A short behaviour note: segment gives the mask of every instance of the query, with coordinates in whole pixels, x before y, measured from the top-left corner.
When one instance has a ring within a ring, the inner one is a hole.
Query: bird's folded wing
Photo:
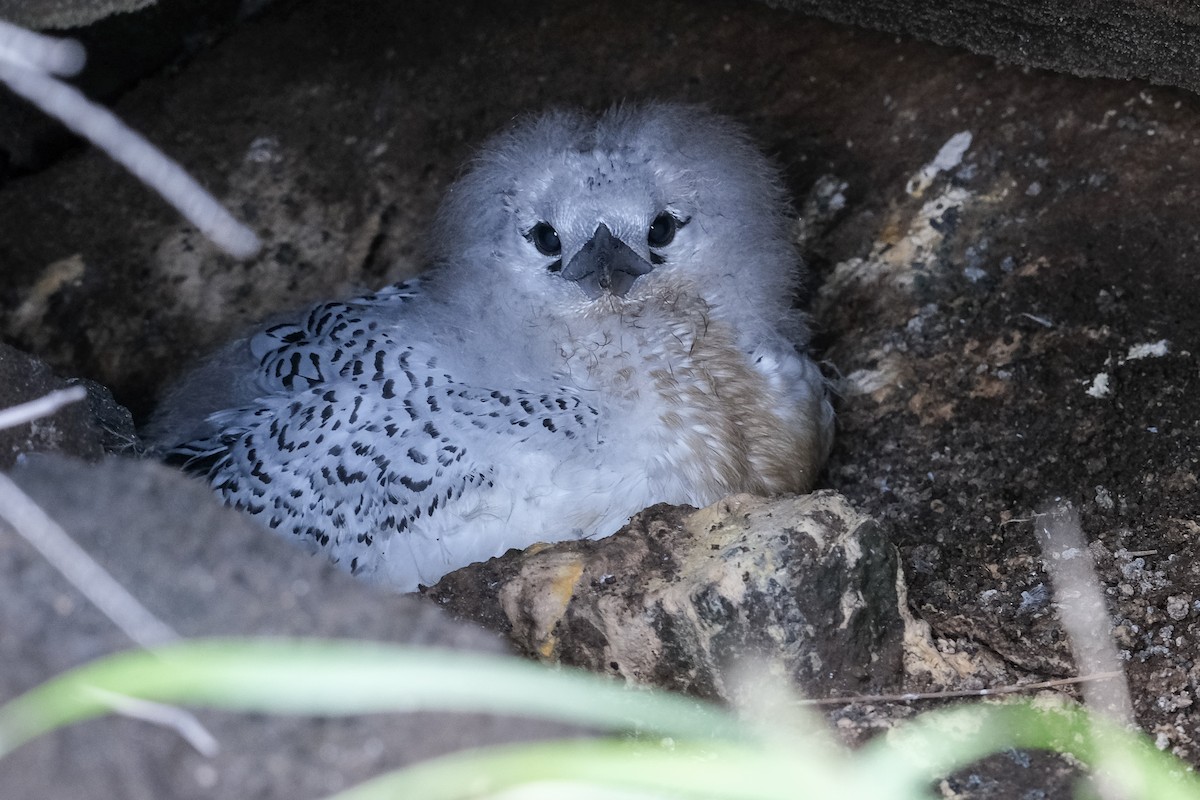
[[[258,388],[264,393],[301,390],[324,384],[370,351],[379,352],[379,339],[385,329],[396,339],[397,328],[403,329],[403,319],[409,302],[422,296],[422,280],[415,279],[357,298],[314,305],[299,321],[273,325],[248,340],[249,352],[261,364],[257,377]]]

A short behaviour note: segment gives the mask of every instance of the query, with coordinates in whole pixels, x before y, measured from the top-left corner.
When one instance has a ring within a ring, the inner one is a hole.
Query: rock
[[[545,661],[580,666],[643,685],[652,685],[725,700],[735,699],[747,664],[758,664],[786,676],[806,696],[875,692],[897,685],[902,676],[907,610],[902,608],[904,592],[895,551],[868,517],[859,514],[837,493],[826,491],[773,501],[737,494],[703,510],[657,505],[635,516],[624,530],[606,539],[566,542],[511,554],[450,574],[427,593],[444,607],[506,633],[521,651]]]
[[[154,4],[158,0],[0,0],[0,19],[33,29],[70,28],[85,25],[115,14],[132,12]]]
[[[115,444],[122,431],[136,441],[131,418],[121,419],[121,409],[103,387],[93,383],[89,388],[90,396],[94,396],[98,405],[104,408],[111,434],[106,434],[106,428],[98,422],[87,402],[67,405],[52,415],[14,428],[0,429],[0,469],[10,468],[22,454],[36,452],[60,452],[94,460],[103,454],[106,441]],[[66,388],[73,383],[55,376],[49,366],[32,356],[0,343],[0,410],[36,399],[52,391]]]
[[[504,649],[498,637],[449,619],[444,612],[416,598],[382,593],[336,570],[226,508],[202,485],[155,463],[113,457],[93,465],[50,456],[31,459],[12,477],[149,610],[184,636],[254,635],[352,638],[496,653]],[[431,713],[320,719],[205,712],[197,714],[222,748],[213,759],[199,755],[175,735],[145,723],[110,717],[79,724],[33,741],[0,760],[0,795],[9,800],[52,797],[186,798],[294,798],[323,796],[385,770],[468,746],[542,737],[563,732],[561,726],[491,716]],[[67,669],[103,655],[132,647],[130,642],[22,539],[0,522],[0,700],[7,699]]]
[[[1200,56],[1193,45],[1200,30],[1200,9],[1168,0],[1098,5],[1082,4],[1076,0],[1052,0],[1035,3],[998,3],[987,0],[811,0],[767,0],[771,4],[845,23],[923,38],[940,44],[959,46],[1015,64],[1057,70],[1078,75],[1135,78],[1197,90],[1200,85]]]

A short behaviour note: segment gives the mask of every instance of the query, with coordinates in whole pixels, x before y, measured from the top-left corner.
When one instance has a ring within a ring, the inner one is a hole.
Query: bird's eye
[[[546,222],[538,222],[525,236],[537,249],[543,256],[561,256],[561,241],[555,229]]]
[[[647,241],[650,246],[656,248],[666,247],[675,237],[679,224],[677,220],[667,212],[663,212],[656,217],[648,230]]]

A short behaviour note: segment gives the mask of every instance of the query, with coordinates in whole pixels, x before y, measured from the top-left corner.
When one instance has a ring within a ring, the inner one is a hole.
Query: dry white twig
[[[823,698],[795,700],[796,704],[804,706],[818,706],[847,705],[853,703],[911,702],[927,700],[939,700],[978,697],[987,697],[1040,691],[1046,689],[1056,689],[1066,686],[1119,678],[1124,674],[1120,671],[1092,674],[1021,684],[1008,684],[1000,686],[977,689],[953,690],[865,695],[852,695]]]
[[[0,58],[5,58],[19,66],[62,76],[71,76],[80,72],[86,61],[86,53],[81,44],[74,40],[46,36],[0,20]]]
[[[1081,688],[1085,703],[1091,713],[1103,716],[1123,727],[1134,726],[1133,707],[1116,647],[1110,635],[1110,618],[1104,596],[1094,571],[1091,555],[1075,509],[1067,502],[1037,517],[1036,531],[1043,551],[1045,566],[1053,584],[1061,622],[1071,642],[1078,672],[1117,673],[1112,679],[1084,683]],[[1122,748],[1099,735],[1095,743],[1098,752],[1097,764],[1112,765],[1112,770],[1098,769],[1092,779],[1098,794],[1103,800],[1119,800],[1123,797],[1119,767],[1123,760]]]
[[[79,591],[107,617],[140,646],[147,648],[178,640],[179,635],[150,612],[69,536],[43,509],[6,475],[0,473],[0,518],[25,539]]]
[[[218,246],[237,258],[251,258],[261,247],[259,239],[251,230],[239,222],[180,166],[109,111],[91,102],[76,89],[58,80],[53,74],[71,74],[81,68],[85,58],[83,49],[77,42],[58,40],[30,32],[0,21],[0,78],[10,89],[94,144],[157,192]]]
[[[1068,503],[1038,517],[1037,531],[1043,551],[1045,564],[1054,587],[1060,619],[1070,639],[1079,672],[1115,674],[1115,679],[1083,683],[1082,692],[1086,703],[1093,710],[1104,714],[1121,726],[1134,723],[1133,711],[1119,656],[1109,632],[1110,620],[1106,602],[1093,568],[1091,554],[1081,528],[1077,513]]]
[[[84,550],[31,498],[4,474],[0,472],[0,523],[5,523],[27,541],[81,593],[132,640],[144,648],[180,640],[179,634],[149,611]],[[95,687],[88,687],[114,712],[171,728],[203,755],[214,756],[219,748],[215,738],[194,715],[184,709],[118,694]],[[24,423],[50,414],[67,404],[87,397],[82,386],[51,393],[28,403],[0,411],[0,429]]]
[[[0,409],[0,430],[6,429],[31,422],[39,418],[50,415],[65,405],[84,399],[87,395],[86,390],[81,386],[74,386],[66,389],[53,391],[41,397],[31,401],[4,409]]]
[[[144,648],[178,640],[180,636],[150,612],[69,536],[43,509],[6,475],[0,473],[0,519],[26,540],[82,594],[133,640]],[[82,386],[55,391],[29,402],[0,411],[0,429],[24,423],[50,414],[69,403],[79,401],[87,396]]]
[[[178,707],[113,692],[96,687],[88,686],[86,690],[111,709],[114,713],[166,727],[174,731],[201,754],[207,757],[214,757],[219,751],[219,745],[216,739],[199,721],[191,712]]]

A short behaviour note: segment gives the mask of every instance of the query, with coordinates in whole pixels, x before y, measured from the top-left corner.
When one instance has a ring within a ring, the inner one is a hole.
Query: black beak
[[[590,239],[570,261],[560,273],[562,277],[575,282],[593,299],[606,292],[622,298],[627,293],[637,278],[652,271],[653,266],[642,258],[627,245],[612,234],[606,225],[601,224]]]

